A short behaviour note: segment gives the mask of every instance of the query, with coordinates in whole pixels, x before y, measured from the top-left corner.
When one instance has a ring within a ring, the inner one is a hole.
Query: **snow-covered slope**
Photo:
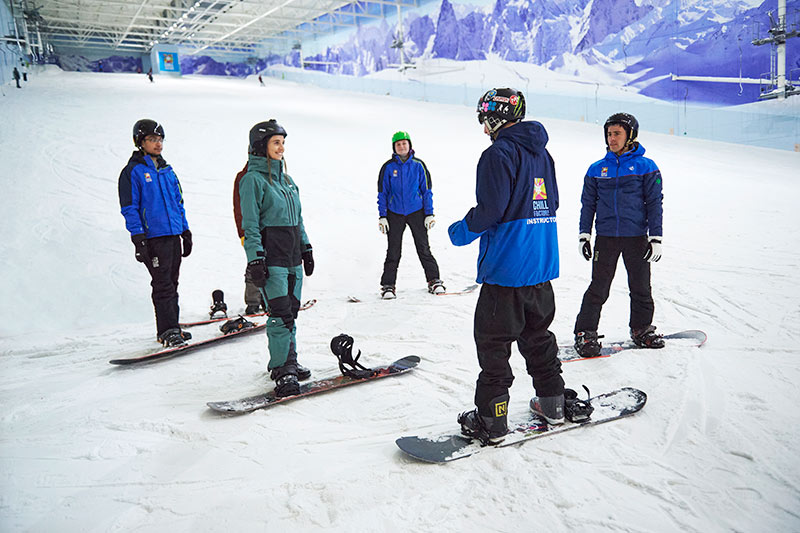
[[[249,80],[160,77],[153,85],[132,74],[53,73],[33,76],[23,90],[9,90],[0,104],[3,203],[0,290],[7,310],[0,341],[0,528],[4,531],[650,531],[795,531],[800,529],[800,463],[797,458],[800,318],[796,233],[799,154],[650,134],[644,124],[640,140],[664,172],[665,256],[652,270],[658,330],[705,329],[710,341],[701,349],[668,348],[564,365],[565,380],[574,388],[586,383],[595,393],[629,384],[649,393],[648,406],[633,418],[438,467],[414,462],[399,454],[393,442],[399,435],[456,428],[455,415],[471,405],[478,368],[472,340],[472,314],[477,296],[431,297],[407,235],[395,302],[378,301],[376,293],[386,243],[376,225],[375,182],[395,130],[406,129],[432,173],[437,221],[430,238],[448,288],[460,288],[474,280],[477,246],[451,247],[445,228],[474,205],[474,167],[487,142],[471,108],[320,90],[271,80],[264,89]],[[421,367],[407,375],[311,398],[239,418],[212,416],[204,402],[234,398],[267,388],[265,338],[259,335],[143,368],[113,368],[107,360],[156,348],[147,273],[134,259],[117,200],[117,176],[131,153],[131,125],[141,117],[157,118],[166,128],[165,156],[180,176],[196,247],[181,269],[182,318],[202,318],[212,289],[222,288],[232,309],[242,308],[244,258],[231,216],[231,184],[246,157],[247,131],[256,122],[275,116],[287,130],[287,167],[300,186],[306,227],[315,249],[316,271],[304,286],[304,297],[320,301],[297,320],[300,359],[320,378],[338,371],[327,344],[339,332],[352,334],[367,364],[385,363],[412,352],[422,357]],[[566,343],[591,271],[576,249],[581,179],[588,165],[603,154],[602,129],[597,125],[545,120],[559,177],[561,277],[554,282],[558,312],[552,330]],[[628,305],[625,277],[621,267],[600,326],[608,340],[626,336]],[[515,348],[511,416],[524,413],[532,388]],[[365,303],[347,303],[349,294],[361,296]]]

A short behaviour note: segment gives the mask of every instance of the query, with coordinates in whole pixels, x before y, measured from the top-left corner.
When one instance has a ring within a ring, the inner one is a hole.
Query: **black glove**
[[[312,248],[310,244],[306,244],[306,250],[302,253],[302,257],[303,265],[306,276],[311,276],[313,272],[314,268],[314,261],[312,253]]]
[[[579,236],[579,250],[585,259],[589,262],[592,258],[592,251],[590,241],[591,235],[588,233],[581,233]]]
[[[247,273],[249,276],[251,281],[258,287],[263,288],[266,284],[269,274],[268,270],[265,263],[265,259],[262,257],[258,257],[248,263],[247,269]]]
[[[135,256],[137,261],[144,263],[150,262],[150,257],[149,252],[147,246],[147,242],[145,234],[132,235],[131,239],[135,247]]]
[[[187,257],[191,254],[193,244],[192,239],[192,235],[191,231],[187,229],[181,234],[183,245],[183,250],[182,257]]]

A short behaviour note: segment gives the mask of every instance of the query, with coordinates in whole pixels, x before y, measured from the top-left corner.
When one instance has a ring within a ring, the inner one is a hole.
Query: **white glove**
[[[435,224],[435,219],[434,215],[429,215],[425,217],[424,221],[424,225],[426,229],[430,230]]]
[[[643,258],[649,262],[657,262],[661,258],[662,252],[662,236],[650,236],[648,239],[648,248]]]
[[[380,217],[379,220],[379,231],[383,234],[387,234],[389,230],[388,218],[384,217]]]
[[[588,261],[590,261],[592,257],[592,251],[590,242],[591,234],[587,233],[580,233],[579,236],[579,251],[584,258]]]

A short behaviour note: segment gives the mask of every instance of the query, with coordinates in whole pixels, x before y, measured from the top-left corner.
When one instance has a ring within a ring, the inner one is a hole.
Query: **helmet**
[[[479,100],[477,106],[478,120],[480,124],[486,124],[492,138],[493,139],[500,128],[508,122],[516,122],[520,121],[525,117],[526,107],[524,95],[519,91],[509,88],[498,88],[487,91]]]
[[[401,140],[408,140],[410,149],[411,145],[411,139],[409,133],[404,131],[397,131],[392,137],[392,148],[394,151],[394,143]]]
[[[637,141],[639,125],[637,119],[631,114],[620,112],[612,115],[607,119],[604,125],[604,136],[606,141],[606,145],[608,148],[608,142],[607,138],[608,134],[608,127],[611,125],[621,125],[627,134],[626,148],[632,146]]]
[[[164,138],[165,136],[163,127],[155,121],[150,119],[141,119],[136,122],[133,127],[133,141],[136,147],[140,147],[143,139],[148,135],[157,135]]]
[[[275,119],[271,119],[268,121],[259,123],[253,126],[249,133],[249,153],[255,155],[265,155],[267,143],[272,136],[277,135],[287,136],[285,129],[277,123]]]

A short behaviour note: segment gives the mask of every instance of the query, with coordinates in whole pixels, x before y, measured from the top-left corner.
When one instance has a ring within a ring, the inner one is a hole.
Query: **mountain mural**
[[[770,46],[753,46],[752,39],[768,36],[768,11],[777,11],[777,0],[766,0],[756,8],[744,0],[536,0],[496,0],[491,5],[479,8],[443,0],[434,14],[405,13],[403,21],[403,50],[406,61],[418,58],[441,58],[459,61],[483,60],[489,58],[540,65],[559,73],[589,77],[595,68],[605,79],[609,73],[642,94],[663,100],[732,105],[757,101],[759,85],[726,85],[722,91],[719,83],[671,81],[670,74],[684,75],[759,78],[770,69]],[[244,77],[261,71],[271,64],[282,64],[340,75],[364,76],[399,64],[398,30],[384,19],[358,28],[340,44],[326,48],[325,52],[301,58],[299,51],[239,62],[220,62],[207,56],[180,56],[182,73]],[[64,56],[60,63],[65,70],[141,71],[141,59],[115,56],[93,62],[79,56]],[[787,75],[800,84],[800,38],[790,38],[787,43]],[[800,0],[787,0],[787,29],[800,29]]]
[[[669,74],[757,78],[769,71],[770,47],[750,44],[755,37],[766,37],[769,26],[768,11],[777,11],[777,0],[767,0],[756,8],[741,0],[641,0],[497,0],[488,8],[467,8],[442,0],[437,14],[420,16],[412,12],[404,17],[404,50],[406,58],[443,58],[462,61],[479,60],[492,56],[508,61],[536,64],[567,74],[572,74],[565,65],[575,65],[575,59],[587,66],[613,72],[646,95],[672,101],[682,100],[730,105],[752,102],[758,98],[759,85],[745,85],[721,92],[718,83],[673,82]],[[399,62],[398,50],[392,47],[396,30],[383,21],[377,24],[361,27],[345,42],[304,60],[321,62],[305,67],[330,73],[360,76],[381,70]],[[800,37],[787,42],[787,74],[793,69],[800,69]],[[800,25],[800,0],[788,0],[787,5],[787,26]],[[299,61],[283,62],[299,66]]]

